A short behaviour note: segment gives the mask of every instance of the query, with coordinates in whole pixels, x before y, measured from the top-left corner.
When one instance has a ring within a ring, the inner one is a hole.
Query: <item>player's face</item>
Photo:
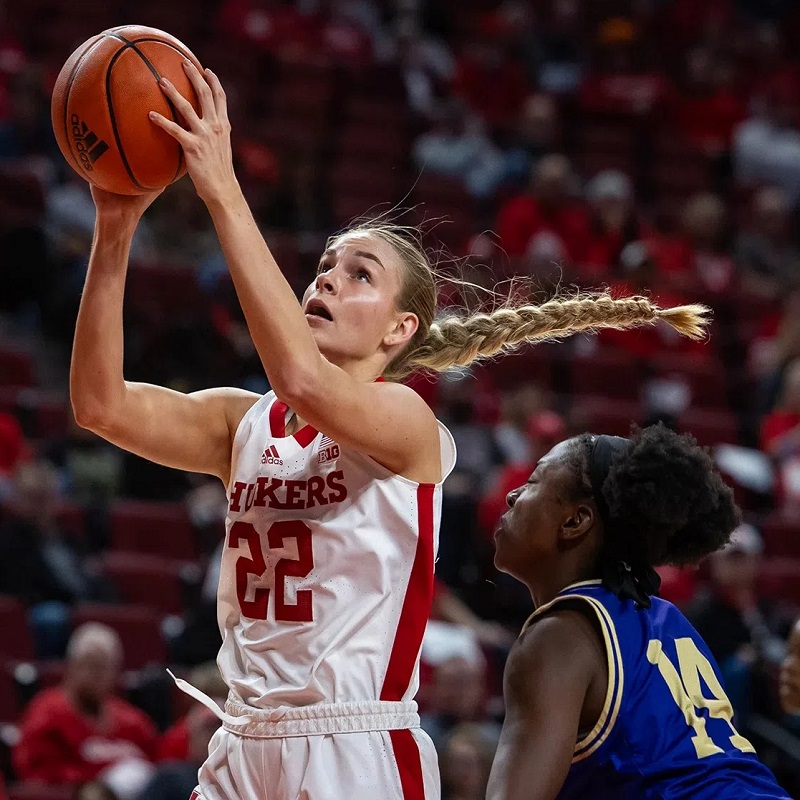
[[[302,303],[306,318],[320,350],[329,360],[342,366],[371,357],[379,350],[385,350],[393,356],[413,334],[417,327],[416,316],[396,310],[396,299],[401,291],[404,273],[402,260],[390,244],[377,235],[359,233],[340,238],[321,258],[317,278],[306,290]]]
[[[506,499],[510,509],[502,516],[495,533],[495,564],[498,569],[521,579],[528,575],[541,569],[541,565],[558,553],[560,528],[571,514],[572,506],[568,500],[574,479],[566,460],[571,444],[571,439],[558,444],[541,458],[526,484],[510,492]]]

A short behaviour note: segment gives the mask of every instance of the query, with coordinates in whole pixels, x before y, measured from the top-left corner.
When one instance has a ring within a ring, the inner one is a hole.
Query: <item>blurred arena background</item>
[[[225,493],[213,480],[156,467],[116,449],[73,425],[66,388],[72,329],[92,236],[93,208],[86,184],[63,163],[50,130],[49,92],[63,61],[81,41],[110,26],[133,23],[157,26],[179,37],[220,76],[228,92],[238,174],[278,262],[298,292],[312,279],[326,236],[359,215],[405,209],[402,220],[423,226],[431,246],[444,248],[441,269],[488,288],[514,275],[529,277],[534,297],[545,298],[557,288],[611,286],[620,293],[647,289],[664,304],[701,301],[715,309],[711,339],[702,345],[678,339],[662,328],[543,345],[469,371],[411,380],[457,437],[460,461],[445,490],[435,613],[426,636],[420,705],[440,752],[446,800],[481,800],[502,711],[500,678],[505,654],[531,607],[525,589],[492,569],[492,531],[507,491],[525,480],[537,457],[573,431],[625,434],[631,424],[662,420],[708,444],[734,488],[747,520],[729,551],[695,571],[663,570],[664,595],[685,610],[722,664],[738,723],[788,790],[800,798],[800,719],[780,713],[775,679],[800,602],[800,215],[800,6],[791,0],[536,0],[525,2],[422,0],[6,0],[0,3],[0,770],[9,800],[183,798],[170,766],[176,759],[191,773],[209,720],[195,720],[164,670],[208,677],[219,641],[214,610],[216,567],[224,531]],[[221,384],[267,390],[206,211],[186,178],[170,188],[149,213],[136,239],[126,298],[126,376],[188,391]],[[118,693],[150,719],[138,718],[138,762],[109,753],[71,765],[68,754],[46,751],[30,718],[33,699],[74,676],[81,653],[66,650],[70,634],[84,622],[102,622],[118,632],[124,653]],[[444,289],[453,303],[477,299]]]

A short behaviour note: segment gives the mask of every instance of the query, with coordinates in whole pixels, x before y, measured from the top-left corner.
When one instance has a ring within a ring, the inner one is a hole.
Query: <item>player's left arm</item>
[[[597,647],[590,637],[594,635],[581,612],[560,610],[537,621],[520,638],[509,655],[504,678],[506,716],[488,785],[487,800],[555,800],[566,779],[579,731],[584,702],[592,682],[597,676]]]

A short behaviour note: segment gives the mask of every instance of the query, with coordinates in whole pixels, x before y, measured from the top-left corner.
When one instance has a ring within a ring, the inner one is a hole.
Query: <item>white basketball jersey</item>
[[[257,708],[379,700],[411,700],[417,692],[420,648],[432,601],[434,561],[437,552],[441,503],[441,484],[419,484],[390,472],[363,454],[345,448],[308,425],[290,437],[285,435],[287,407],[270,392],[254,404],[242,419],[233,444],[232,473],[228,491],[227,533],[220,575],[218,619],[223,641],[217,663],[235,699]],[[455,464],[455,446],[450,432],[439,424],[443,481]]]

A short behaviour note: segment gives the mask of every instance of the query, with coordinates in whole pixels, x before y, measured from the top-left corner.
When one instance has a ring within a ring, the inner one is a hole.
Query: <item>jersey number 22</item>
[[[286,539],[295,538],[297,546],[298,559],[280,558],[275,567],[274,602],[274,614],[276,621],[295,622],[313,622],[312,592],[308,590],[297,590],[295,604],[287,603],[285,597],[285,581],[286,577],[306,578],[314,567],[311,530],[303,521],[292,520],[275,522],[267,531],[267,541],[270,548],[282,548]],[[249,550],[249,557],[241,556],[236,563],[236,590],[242,614],[252,619],[266,619],[270,594],[270,588],[255,588],[252,601],[247,599],[249,575],[262,576],[267,570],[266,560],[262,551],[261,538],[255,528],[249,523],[237,522],[230,529],[229,547],[239,547],[242,540],[246,542]]]

